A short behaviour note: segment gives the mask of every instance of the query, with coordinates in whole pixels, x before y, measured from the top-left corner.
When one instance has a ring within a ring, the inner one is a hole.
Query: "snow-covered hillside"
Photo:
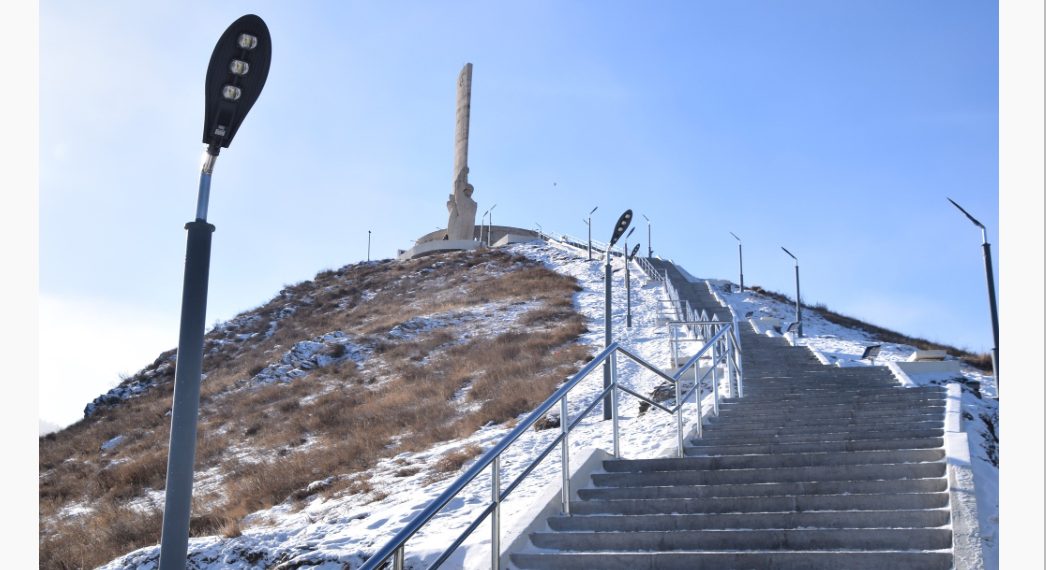
[[[448,455],[465,448],[487,449],[508,433],[515,423],[485,426],[469,436],[418,452],[404,452],[385,460],[363,476],[377,493],[333,498],[314,495],[302,505],[287,502],[250,514],[242,522],[238,537],[215,536],[190,540],[191,563],[199,570],[285,568],[354,569],[403,527],[454,479],[433,477],[432,466]],[[998,406],[990,379],[969,368],[962,368],[966,386],[963,403],[974,458],[982,532],[990,546],[998,544],[998,474],[996,445]],[[632,328],[625,328],[624,270],[614,272],[613,322],[615,338],[652,363],[667,367],[670,356],[667,330],[657,317],[663,288],[632,266]],[[509,245],[509,251],[538,260],[558,272],[577,278],[583,289],[575,295],[575,307],[584,317],[589,330],[581,339],[596,351],[603,344],[603,264],[589,261],[570,248],[540,243]],[[490,499],[490,477],[479,477],[407,546],[407,567],[433,560],[466,527]],[[621,430],[623,455],[632,458],[666,455],[675,449],[674,419],[657,411],[638,414],[638,401],[623,397]],[[864,366],[859,352],[872,341],[865,333],[840,327],[809,313],[804,316],[806,338],[799,341],[848,366]],[[502,505],[502,528],[512,529],[561,481],[558,460],[553,453]],[[756,293],[735,293],[726,281],[713,284],[738,315],[778,316],[787,321],[792,307]],[[556,430],[530,431],[502,456],[503,481],[511,481],[556,434]],[[611,426],[593,413],[571,435],[572,454],[579,455],[595,446],[610,450]],[[456,553],[448,567],[485,567],[489,558],[490,534],[481,528]],[[159,547],[142,548],[101,567],[105,570],[155,570]],[[651,393],[661,381],[633,363],[621,362],[621,382],[639,393]],[[569,401],[572,415],[583,409],[601,389],[602,376],[597,370],[571,394]],[[257,372],[259,382],[287,372],[316,352],[303,356],[291,349],[282,365]],[[903,360],[915,349],[902,345],[884,345],[878,361]],[[482,315],[478,313],[461,317],[482,328]],[[439,327],[439,323],[418,323],[418,327]]]

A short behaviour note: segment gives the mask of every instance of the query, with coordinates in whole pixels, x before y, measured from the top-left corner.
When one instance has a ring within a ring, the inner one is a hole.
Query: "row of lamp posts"
[[[999,371],[999,326],[997,302],[990,245],[988,241],[986,227],[951,198],[947,198],[949,202],[962,212],[973,224],[981,230],[983,255],[987,287],[989,311],[992,329],[993,346],[991,350],[992,369],[998,395],[1000,382]],[[794,260],[796,290],[795,301],[795,331],[799,337],[803,337],[800,289],[799,266],[797,257],[782,245],[781,249]],[[742,245],[741,239],[734,232],[729,233],[738,241],[740,290],[744,291]]]

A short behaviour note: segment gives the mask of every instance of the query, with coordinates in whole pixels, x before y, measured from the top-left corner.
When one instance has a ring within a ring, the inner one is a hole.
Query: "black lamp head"
[[[266,81],[270,66],[272,45],[269,30],[261,18],[251,13],[238,19],[227,28],[214,47],[208,68],[205,84],[205,119],[202,142],[208,145],[208,152],[216,156],[220,147],[228,148],[240,125],[260,94]]]
[[[782,246],[781,248],[782,250],[796,261],[796,263],[798,262],[797,257],[794,255],[788,250]]]
[[[628,257],[629,262],[630,261],[634,259],[637,253],[640,248],[640,244],[638,243],[637,243],[632,250]]]
[[[624,212],[616,223],[613,235],[608,246],[612,247],[629,227],[633,214],[631,209],[629,209]]]
[[[950,202],[964,214],[969,219],[978,227],[982,229],[985,229],[984,225],[976,219],[957,203],[953,200],[951,198],[947,198],[949,202]]]

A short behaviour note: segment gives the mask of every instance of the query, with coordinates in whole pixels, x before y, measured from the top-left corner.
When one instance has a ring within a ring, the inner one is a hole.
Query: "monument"
[[[472,70],[472,63],[466,63],[459,74],[457,85],[456,104],[456,122],[454,152],[453,192],[449,197],[447,204],[449,214],[446,239],[452,241],[474,239],[475,217],[477,210],[477,202],[472,199],[474,188],[468,181],[468,147]]]
[[[454,144],[453,190],[446,203],[449,215],[446,229],[442,229],[420,236],[410,250],[398,250],[397,259],[405,259],[446,251],[472,250],[483,246],[478,240],[479,230],[476,225],[477,202],[472,198],[474,187],[468,181],[468,152],[472,73],[472,63],[466,63],[459,74],[456,95],[456,120]],[[487,230],[493,233],[493,238],[486,238],[495,246],[541,238],[535,231],[507,226],[497,226]]]

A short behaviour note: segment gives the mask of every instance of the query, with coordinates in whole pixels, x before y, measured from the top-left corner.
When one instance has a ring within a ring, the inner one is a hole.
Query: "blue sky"
[[[194,216],[202,144],[203,78],[214,42],[229,23],[248,12],[265,18],[273,38],[273,61],[267,85],[230,148],[222,151],[214,172],[208,220],[215,224],[208,312],[209,324],[264,303],[282,287],[366,257],[367,230],[373,230],[372,257],[391,257],[415,238],[446,224],[445,200],[452,186],[455,78],[465,61],[474,64],[470,166],[480,213],[497,203],[493,222],[583,235],[585,215],[595,206],[594,235],[605,240],[626,207],[651,218],[654,253],[671,258],[697,276],[737,279],[736,233],[744,239],[745,283],[794,294],[792,261],[779,248],[785,246],[800,258],[803,300],[915,336],[984,352],[992,346],[979,231],[944,199],[951,196],[987,225],[999,276],[999,47],[998,4],[983,1],[665,2],[515,2],[511,3],[347,2],[45,2],[39,10],[39,253],[41,418],[64,424],[76,419],[87,401],[176,345],[186,223]],[[646,227],[634,233],[646,247]]]

